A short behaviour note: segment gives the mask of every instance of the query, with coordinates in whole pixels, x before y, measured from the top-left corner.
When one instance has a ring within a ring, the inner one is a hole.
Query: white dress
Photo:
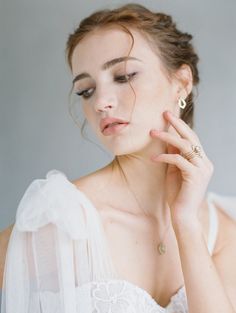
[[[1,313],[188,313],[188,308],[185,287],[184,285],[172,296],[168,305],[164,308],[156,302],[149,293],[140,287],[128,281],[119,278],[110,256],[100,215],[90,200],[71,182],[67,178],[63,172],[56,170],[52,170],[47,173],[46,179],[36,179],[29,185],[22,198],[17,209],[15,224],[12,231],[8,246],[4,272],[1,308]],[[236,197],[221,196],[211,192],[207,194],[210,218],[208,245],[209,253],[212,253],[217,235],[218,223],[215,204],[219,205],[230,216],[236,220]]]

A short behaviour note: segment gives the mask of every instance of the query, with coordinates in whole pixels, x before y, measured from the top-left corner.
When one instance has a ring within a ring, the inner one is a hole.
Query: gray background
[[[36,178],[44,178],[48,170],[56,168],[62,171],[72,180],[100,168],[110,161],[112,156],[108,152],[85,140],[81,136],[79,127],[73,122],[68,110],[68,97],[71,84],[71,76],[65,61],[64,51],[67,37],[81,19],[95,10],[107,7],[110,8],[130,1],[123,1],[39,0],[0,0],[0,139],[0,230],[14,222],[17,206],[28,185]],[[157,0],[155,1],[135,1],[152,9],[172,14],[181,29],[193,34],[196,47],[201,59],[200,66],[201,83],[199,87],[199,96],[196,104],[195,129],[201,140],[206,152],[215,165],[215,171],[209,186],[209,190],[224,194],[235,195],[235,140],[236,126],[235,122],[236,110],[235,82],[236,72],[235,58],[236,54],[236,40],[235,36],[236,24],[236,0],[180,0]],[[90,139],[98,144],[87,126],[87,133]]]

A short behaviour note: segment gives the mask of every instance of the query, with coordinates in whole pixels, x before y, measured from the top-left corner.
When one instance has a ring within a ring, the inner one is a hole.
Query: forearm
[[[236,313],[224,289],[221,281],[214,264],[210,255],[205,241],[200,223],[196,223],[192,226],[181,224],[174,226],[177,240],[186,290],[189,313]]]

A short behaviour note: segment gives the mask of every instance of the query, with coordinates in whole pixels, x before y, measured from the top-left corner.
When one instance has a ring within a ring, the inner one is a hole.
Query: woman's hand
[[[190,225],[196,221],[199,222],[199,209],[205,196],[206,190],[213,172],[214,167],[211,161],[207,157],[203,150],[198,137],[192,129],[182,120],[169,111],[165,111],[163,114],[164,117],[174,128],[177,131],[178,135],[172,134],[171,132],[151,130],[150,135],[155,138],[165,141],[167,144],[167,154],[161,154],[157,156],[152,156],[151,159],[155,162],[164,162],[169,164],[168,166],[166,180],[167,202],[170,208],[172,223],[172,225],[186,223]],[[202,158],[197,155],[188,160],[179,153],[187,153],[192,150],[191,145],[196,145],[201,147],[201,152]]]

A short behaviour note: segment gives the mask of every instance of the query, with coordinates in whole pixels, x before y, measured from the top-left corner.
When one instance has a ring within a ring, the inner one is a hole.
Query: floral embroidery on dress
[[[115,282],[111,281],[109,282],[105,282],[95,283],[95,286],[92,291],[92,294],[94,298],[94,305],[97,310],[97,312],[102,313],[102,312],[113,313],[124,313],[128,312],[130,305],[131,298],[127,295],[127,290],[126,290],[124,282],[118,281],[120,282]]]
[[[145,313],[164,313],[167,311],[157,304],[155,300],[144,290],[124,280],[108,280],[110,281],[97,282],[93,282],[92,293],[93,302],[96,309],[95,313]]]
[[[141,288],[125,280],[119,280],[113,279],[115,280],[92,282],[92,293],[91,293],[96,311],[94,313],[154,313],[188,313],[187,300],[186,298],[185,287],[180,288],[176,294],[171,297],[171,300],[168,306],[164,308],[157,303],[148,292]]]

